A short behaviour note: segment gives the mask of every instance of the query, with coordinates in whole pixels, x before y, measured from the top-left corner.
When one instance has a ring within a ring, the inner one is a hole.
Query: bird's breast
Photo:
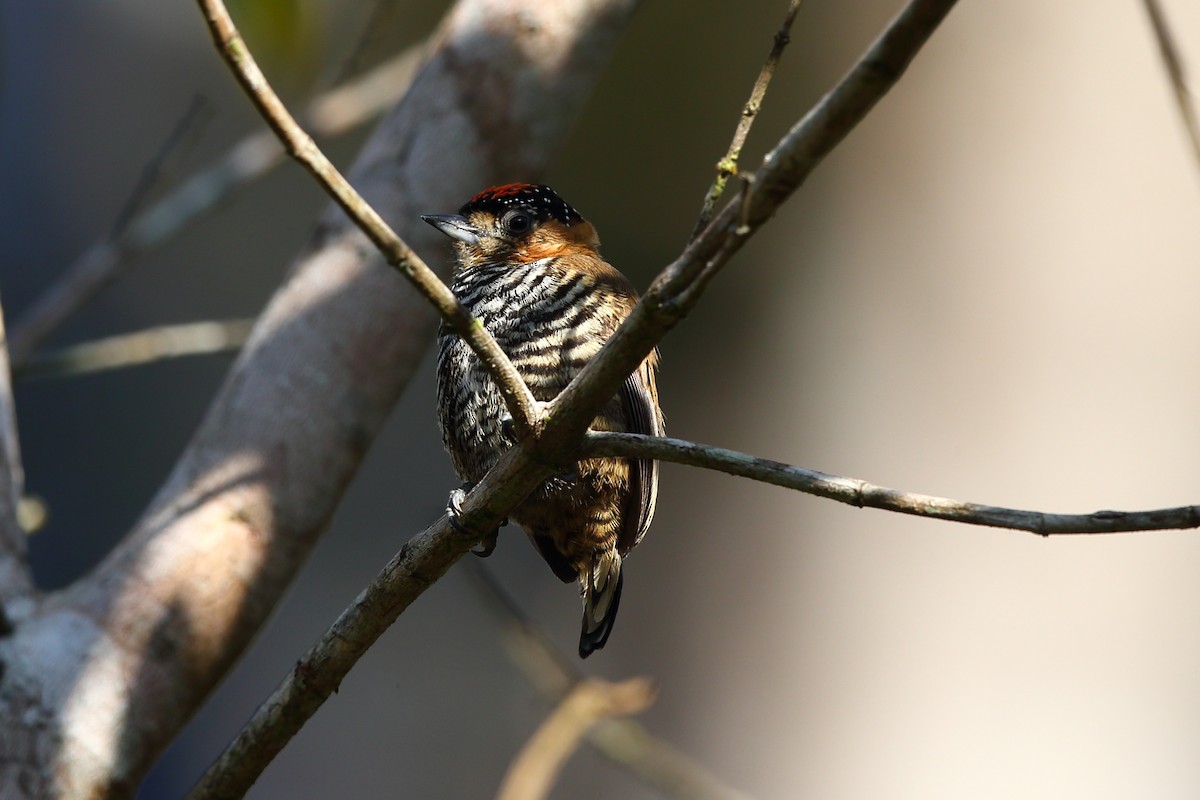
[[[592,287],[587,275],[570,276],[557,273],[547,263],[533,262],[516,266],[483,266],[458,276],[452,288],[459,300],[498,342],[538,401],[552,401],[603,343],[603,332],[592,313]],[[439,421],[445,444],[461,477],[470,481],[478,480],[513,443],[505,436],[500,420],[506,412],[501,395],[478,357],[456,333],[444,326],[439,334],[438,389]]]

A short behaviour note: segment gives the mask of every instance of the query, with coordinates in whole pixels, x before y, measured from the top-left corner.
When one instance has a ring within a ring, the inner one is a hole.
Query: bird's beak
[[[447,236],[457,241],[470,245],[477,244],[479,237],[478,229],[471,225],[466,218],[460,215],[422,215],[421,219],[434,227]]]

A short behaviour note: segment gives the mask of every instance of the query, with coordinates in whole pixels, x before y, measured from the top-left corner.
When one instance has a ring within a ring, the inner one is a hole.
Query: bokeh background
[[[1200,169],[1190,155],[1141,2],[962,2],[901,83],[722,276],[695,313],[664,342],[661,384],[670,433],[901,488],[996,504],[1067,512],[1196,504],[1200,458]],[[1195,531],[1048,539],[859,510],[724,476],[666,465],[655,528],[629,564],[621,618],[609,647],[584,665],[598,676],[654,675],[663,691],[644,723],[731,783],[760,798],[1195,798],[1200,792],[1200,542]],[[9,325],[76,255],[110,229],[142,171],[198,94],[211,110],[175,177],[201,167],[259,124],[215,56],[194,5],[143,0],[3,0],[0,119],[0,283]],[[487,797],[547,709],[507,657],[498,625],[460,569],[452,572],[403,616],[252,790],[251,797]],[[786,3],[658,0],[641,9],[548,180],[600,228],[607,256],[643,287],[679,250]],[[229,364],[225,356],[17,387],[28,488],[45,499],[53,517],[30,545],[40,582],[59,587],[88,569],[134,521],[187,441]],[[439,514],[454,480],[436,435],[430,360],[401,401],[305,570],[244,659],[151,773],[142,800],[179,797],[292,664],[404,540]],[[287,165],[151,256],[57,335],[58,345],[162,323],[255,314],[278,282],[325,201],[297,167]],[[368,27],[367,62],[424,39],[448,4],[245,0],[235,8],[273,78],[297,102],[341,75]],[[901,4],[895,0],[808,0],[751,142],[748,166],[839,76]],[[487,566],[534,620],[569,653],[575,647],[578,603],[512,528]],[[570,762],[555,796],[597,800],[655,796],[586,748]],[[1186,58],[1200,62],[1200,5],[1163,0]],[[335,160],[348,164],[362,134],[329,143]]]

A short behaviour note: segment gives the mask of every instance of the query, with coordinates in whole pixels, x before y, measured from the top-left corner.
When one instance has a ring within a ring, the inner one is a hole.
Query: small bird
[[[426,215],[421,218],[454,240],[457,260],[451,291],[496,339],[539,402],[552,401],[596,353],[633,308],[639,297],[627,278],[600,257],[597,230],[553,190],[545,185],[516,183],[488,188],[470,199],[455,215]],[[623,581],[622,561],[644,536],[654,514],[658,480],[657,461],[603,457],[581,461],[571,472],[549,478],[511,513],[554,573],[564,582],[579,581],[584,606],[579,651],[584,658],[605,645],[617,614]],[[437,366],[437,407],[442,438],[461,480],[476,484],[515,441],[502,397],[477,356],[456,333],[442,323]],[[652,353],[625,381],[620,392],[605,405],[592,424],[593,429],[663,436],[664,425],[656,390],[657,353]],[[480,554],[485,556],[494,548],[495,532]],[[460,493],[451,495],[452,515]]]

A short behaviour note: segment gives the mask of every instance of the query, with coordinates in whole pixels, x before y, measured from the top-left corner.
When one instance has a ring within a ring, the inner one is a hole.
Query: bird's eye
[[[529,230],[532,224],[532,219],[528,214],[520,213],[514,213],[508,217],[505,222],[505,226],[508,232],[515,234],[523,233]]]

